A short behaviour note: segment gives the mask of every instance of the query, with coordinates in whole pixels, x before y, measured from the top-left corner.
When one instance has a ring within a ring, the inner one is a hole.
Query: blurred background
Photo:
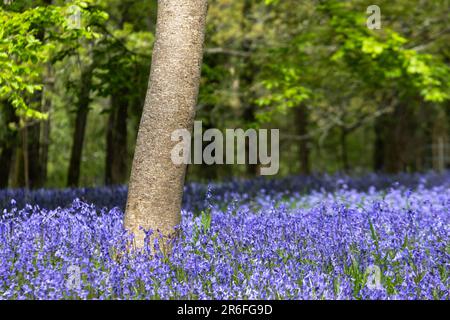
[[[449,82],[450,36],[448,0],[344,1],[282,0],[210,0],[202,79],[196,120],[203,120],[203,128],[280,128],[280,176],[343,172],[350,174],[373,172],[397,173],[402,172],[443,171],[450,167],[450,129]],[[157,0],[139,0],[33,1],[17,0],[1,0],[0,17],[0,188],[88,186],[125,184],[128,180],[138,126],[147,88],[155,31]],[[258,175],[258,165],[193,165],[188,168],[187,180],[222,180],[232,177],[253,177]],[[368,26],[367,7],[374,4],[381,8],[381,28],[372,30]]]

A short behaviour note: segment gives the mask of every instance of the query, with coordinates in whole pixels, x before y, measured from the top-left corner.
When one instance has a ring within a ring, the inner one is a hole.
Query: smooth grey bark
[[[200,80],[207,7],[207,0],[160,0],[158,4],[158,12],[156,32],[156,40],[153,53],[149,85],[140,124],[129,186],[129,190],[124,223],[125,227],[135,235],[135,244],[138,248],[144,245],[145,234],[140,228],[153,231],[155,236],[160,232],[166,240],[174,237],[174,227],[180,223],[181,215],[181,205],[186,168],[186,165],[175,165],[171,159],[171,150],[178,143],[170,140],[173,130],[184,129],[192,130]]]

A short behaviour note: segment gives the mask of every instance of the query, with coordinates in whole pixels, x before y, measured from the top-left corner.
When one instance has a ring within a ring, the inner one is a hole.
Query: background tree
[[[247,128],[252,127],[279,128],[281,132],[281,152],[280,175],[344,171],[351,174],[375,170],[388,172],[442,170],[450,165],[448,93],[449,34],[447,0],[427,1],[380,1],[383,27],[379,30],[367,30],[366,0],[316,1],[211,0],[206,27],[206,43],[199,98],[196,108],[196,120],[202,120],[205,128]],[[0,1],[0,123],[1,187],[65,187],[69,185],[90,186],[127,183],[147,87],[155,28],[157,1],[129,0],[43,1],[15,0],[9,6]],[[189,165],[187,179],[208,181],[257,175],[257,166],[237,165],[217,165]],[[80,9],[81,28],[70,28],[71,5]]]

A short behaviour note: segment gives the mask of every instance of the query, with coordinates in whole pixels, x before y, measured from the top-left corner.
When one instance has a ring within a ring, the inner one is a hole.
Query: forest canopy
[[[209,7],[201,85],[196,117],[206,128],[280,128],[280,175],[341,172],[356,173],[371,171],[391,172],[441,170],[450,165],[449,130],[449,38],[447,1],[377,1],[381,11],[381,29],[367,28],[369,2],[360,0],[338,1],[212,0]],[[46,0],[35,1],[16,0],[2,2],[0,9],[0,187],[52,187],[123,184],[128,181],[136,136],[146,92],[154,38],[157,1],[105,0],[70,1]],[[258,164],[221,166],[207,165],[188,166],[188,180],[219,179],[235,176],[251,177],[259,174]]]

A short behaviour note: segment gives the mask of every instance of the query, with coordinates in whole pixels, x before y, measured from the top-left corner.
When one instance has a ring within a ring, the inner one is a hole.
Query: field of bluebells
[[[179,239],[174,243],[172,255],[167,257],[156,250],[147,249],[138,252],[131,249],[131,238],[122,227],[126,187],[66,190],[41,190],[30,192],[22,190],[0,190],[0,204],[2,211],[0,222],[0,299],[318,299],[449,299],[450,247],[450,174],[431,174],[386,176],[374,174],[356,178],[344,176],[325,176],[293,177],[275,180],[260,179],[207,184],[190,183],[186,186]]]

